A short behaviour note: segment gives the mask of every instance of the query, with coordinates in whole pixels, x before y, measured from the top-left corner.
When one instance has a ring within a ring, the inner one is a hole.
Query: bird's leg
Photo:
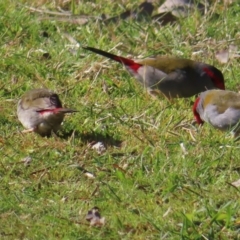
[[[161,93],[159,90],[151,89],[152,88],[147,88],[148,95],[149,93],[152,97],[157,98]]]
[[[157,98],[164,96],[169,102],[174,103],[174,102],[173,98],[170,98],[170,97],[163,94],[160,90],[156,89],[147,88],[147,91],[149,95],[155,99],[159,99]]]
[[[21,131],[21,133],[25,133],[34,132],[35,128],[29,128],[31,129],[26,129]]]
[[[52,136],[55,140],[59,138],[58,134],[54,131],[52,129],[51,134]]]
[[[235,139],[239,139],[240,137],[240,132],[236,131],[231,131],[230,134],[231,138],[237,140]]]

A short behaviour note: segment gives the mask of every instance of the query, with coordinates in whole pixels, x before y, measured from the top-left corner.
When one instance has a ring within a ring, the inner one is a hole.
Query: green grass
[[[194,13],[191,18],[181,19],[176,26],[161,26],[145,21],[141,22],[129,21],[105,26],[94,20],[83,26],[57,21],[39,20],[40,15],[9,0],[0,2],[1,53],[0,66],[0,195],[0,239],[196,239],[240,239],[240,189],[233,187],[230,183],[240,178],[239,141],[232,140],[227,133],[221,132],[205,124],[201,129],[192,124],[193,116],[191,109],[194,98],[177,100],[170,102],[163,98],[155,99],[148,95],[125,70],[122,66],[79,48],[75,55],[68,49],[69,42],[62,34],[66,32],[83,44],[106,50],[116,48],[112,52],[126,56],[144,57],[156,54],[177,55],[213,64],[223,71],[227,89],[238,91],[240,75],[238,59],[232,59],[226,64],[220,65],[215,58],[216,51],[228,46],[231,42],[239,47],[240,6],[236,3],[226,8],[220,2],[205,16]],[[78,113],[66,117],[60,137],[42,138],[35,134],[21,134],[22,127],[16,116],[16,103],[25,91],[39,87],[46,87],[55,91],[59,94],[65,106],[79,109]],[[123,11],[123,4],[106,1],[104,5],[98,0],[93,4],[88,1],[73,2],[68,6],[76,13],[98,16],[104,13],[114,16]],[[88,210],[97,205],[102,215],[106,218],[106,224],[100,228],[90,227],[85,218]],[[32,1],[20,1],[26,5],[56,11],[52,0],[40,6]],[[90,147],[96,141],[102,141],[108,149],[100,155]],[[94,179],[87,178],[81,168],[95,175]],[[31,157],[32,161],[28,166],[24,165],[25,157]],[[129,0],[127,9],[138,5]],[[103,84],[107,85],[109,93],[103,92]],[[186,147],[187,155],[180,147],[181,142]],[[50,58],[44,57],[43,53],[48,53]],[[191,54],[201,50],[198,55]],[[195,139],[191,138],[190,131]]]

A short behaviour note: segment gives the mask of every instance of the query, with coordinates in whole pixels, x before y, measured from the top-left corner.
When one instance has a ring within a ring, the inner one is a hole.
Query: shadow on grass
[[[112,146],[121,147],[122,141],[113,137],[109,134],[108,133],[90,132],[81,132],[77,130],[72,130],[68,131],[63,131],[57,136],[63,139],[68,139],[68,140],[74,137],[80,139],[83,143],[88,144],[93,144],[97,142],[102,142],[107,146]]]

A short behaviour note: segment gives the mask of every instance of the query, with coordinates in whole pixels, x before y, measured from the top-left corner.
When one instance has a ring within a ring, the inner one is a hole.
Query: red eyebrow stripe
[[[215,75],[213,71],[212,72],[209,68],[205,67],[204,69],[203,67],[203,71],[213,80],[213,82],[217,88],[218,87],[220,89],[225,90],[225,86],[224,81]]]

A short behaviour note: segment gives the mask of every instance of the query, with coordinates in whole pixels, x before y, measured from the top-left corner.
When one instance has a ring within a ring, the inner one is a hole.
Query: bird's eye
[[[57,94],[54,94],[50,96],[50,100],[51,104],[52,104],[58,108],[61,108],[62,106],[61,102]]]

